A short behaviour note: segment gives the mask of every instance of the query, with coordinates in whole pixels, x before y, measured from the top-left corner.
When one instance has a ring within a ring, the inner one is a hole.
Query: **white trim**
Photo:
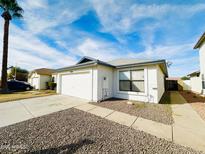
[[[147,77],[148,76],[147,73],[147,67],[141,67],[137,68],[135,67],[133,68],[117,69],[117,84],[116,82],[117,86],[117,94],[125,94],[134,95],[143,96],[147,96],[148,92],[148,88],[147,81],[148,80]],[[126,91],[120,91],[119,88],[119,72],[122,71],[132,71],[134,70],[144,70],[144,85],[145,89],[144,92],[140,92]]]

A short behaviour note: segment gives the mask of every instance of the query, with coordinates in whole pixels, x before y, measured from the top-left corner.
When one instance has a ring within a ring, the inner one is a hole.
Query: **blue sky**
[[[112,0],[105,0],[101,1],[97,0],[68,0],[37,0],[33,1],[29,0],[19,0],[19,4],[25,9],[23,20],[13,20],[10,28],[9,65],[16,65],[30,70],[41,67],[57,68],[67,66],[74,64],[83,56],[88,56],[107,61],[117,58],[161,59],[165,59],[173,63],[168,71],[170,76],[182,76],[199,69],[199,59],[198,51],[193,49],[193,47],[205,29],[205,4],[204,0],[191,0],[187,1],[175,0]],[[2,35],[3,31],[3,18],[0,21],[0,34]],[[1,35],[0,41],[2,45],[2,37]]]

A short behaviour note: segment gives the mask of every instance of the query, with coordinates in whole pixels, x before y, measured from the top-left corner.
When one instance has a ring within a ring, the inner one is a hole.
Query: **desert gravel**
[[[114,99],[110,99],[99,103],[91,102],[91,104],[107,108],[117,111],[123,112],[125,113],[139,117],[140,117],[151,120],[170,125],[173,124],[174,121],[172,115],[172,110],[170,106],[171,105],[161,104],[146,103],[140,102],[134,102],[133,101],[134,105],[127,104],[127,100]]]
[[[157,138],[141,131],[137,131],[131,128],[112,122],[79,110],[71,108],[73,109],[70,109],[58,112],[48,115],[33,119],[13,125],[2,128],[0,128],[0,153],[38,153],[36,154],[45,153],[113,153],[151,153],[149,154],[158,153],[160,154],[167,153],[169,154],[174,153],[178,154],[183,153],[200,153],[188,148],[184,147],[162,139]]]

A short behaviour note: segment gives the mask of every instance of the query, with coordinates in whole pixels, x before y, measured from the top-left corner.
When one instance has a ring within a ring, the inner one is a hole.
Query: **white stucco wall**
[[[30,85],[32,86],[36,89],[41,90],[46,89],[46,82],[52,81],[51,80],[51,76],[45,75],[40,75],[36,73],[31,73],[33,74],[29,77],[28,82],[28,83],[32,84]],[[34,81],[35,79],[35,83]]]
[[[191,90],[191,81],[189,80],[180,80],[179,82],[180,84],[183,88],[183,90]]]
[[[43,90],[46,89],[46,82],[52,81],[51,80],[51,76],[47,75],[40,75],[39,81],[40,85],[39,86],[39,90]]]
[[[95,101],[96,102],[105,99],[113,97],[126,99],[140,101],[147,102],[158,103],[160,99],[164,92],[164,76],[162,72],[156,65],[144,67],[136,67],[125,69],[115,69],[110,67],[99,65],[95,66],[82,69],[76,69],[73,71],[68,71],[62,72],[57,74],[57,93],[61,94],[61,84],[65,84],[61,82],[62,75],[84,72],[90,72],[90,77],[92,81],[91,83],[92,91],[92,96],[91,101]],[[144,72],[144,82],[145,88],[144,92],[125,92],[119,91],[119,71],[126,70],[138,70],[136,69],[142,70],[143,68]],[[83,84],[79,86],[85,86]]]
[[[148,98],[147,102],[156,103],[158,103],[158,88],[157,77],[158,69],[157,71],[157,66],[150,66],[147,68],[148,72],[147,77],[148,80],[147,83],[148,81],[147,85],[148,89],[147,94],[147,98]]]
[[[105,66],[99,65],[97,66],[98,82],[98,101],[106,99],[113,97],[113,68]]]
[[[39,80],[40,75],[39,75],[36,73],[32,73],[30,77],[28,79],[28,83],[36,89],[39,89],[40,85]],[[34,83],[34,77],[35,79],[36,77],[35,81],[36,80]]]
[[[158,65],[157,68],[157,92],[158,90],[157,94],[158,92],[158,97],[157,101],[159,102],[161,99],[165,91],[165,76],[160,67]]]
[[[134,100],[138,101],[154,103],[158,103],[159,102],[159,98],[160,98],[162,94],[163,96],[164,86],[161,80],[160,79],[161,79],[163,75],[159,72],[159,77],[160,82],[158,84],[158,67],[154,65],[153,66],[141,67],[136,67],[124,69],[119,69],[114,71],[114,97],[116,97],[124,99]],[[131,92],[119,91],[119,71],[126,70],[137,70],[137,69],[141,70],[142,68],[144,71],[144,77],[145,91],[143,92]],[[160,91],[158,95],[158,87]]]
[[[202,82],[201,77],[191,77],[190,79],[191,89],[193,92],[200,93],[202,92]]]
[[[200,64],[200,76],[203,81],[205,81],[205,41],[202,46],[201,46],[199,50]],[[203,94],[205,94],[205,89],[203,89]],[[201,83],[202,85],[202,82]]]

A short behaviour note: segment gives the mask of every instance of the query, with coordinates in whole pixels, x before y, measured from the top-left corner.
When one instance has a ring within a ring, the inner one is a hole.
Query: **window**
[[[205,81],[202,81],[202,88],[205,89]]]
[[[127,91],[140,92],[144,92],[144,70],[134,70],[132,71],[123,71],[119,72],[119,90],[122,91]]]
[[[201,75],[202,79],[202,88],[205,89],[205,79],[204,74]]]

